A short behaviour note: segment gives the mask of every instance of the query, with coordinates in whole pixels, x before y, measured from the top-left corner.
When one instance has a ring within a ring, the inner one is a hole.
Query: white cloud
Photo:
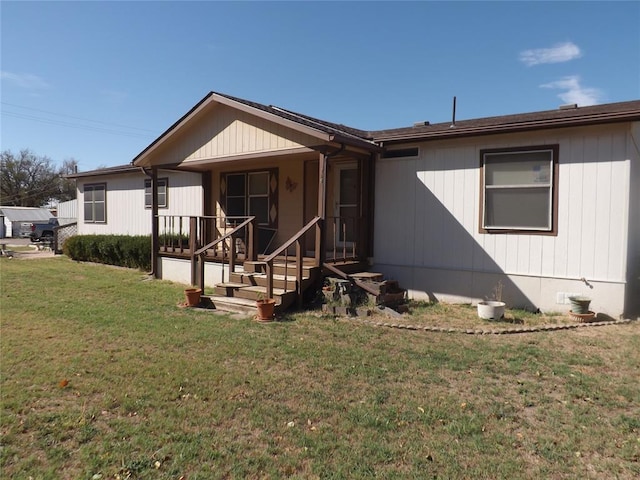
[[[521,52],[519,58],[521,62],[528,66],[533,66],[541,64],[560,63],[569,61],[581,57],[582,53],[578,46],[571,42],[564,42],[556,45],[550,48],[532,49]]]
[[[541,88],[559,89],[564,91],[557,95],[564,103],[571,104],[577,104],[580,106],[594,105],[600,103],[603,97],[603,92],[597,88],[585,87],[580,84],[581,80],[578,75],[564,77],[559,80],[540,85]]]
[[[42,79],[42,78],[32,74],[18,74],[10,72],[4,71],[0,71],[0,77],[3,81],[7,81],[19,87],[29,89],[46,89],[50,87],[50,85]]]

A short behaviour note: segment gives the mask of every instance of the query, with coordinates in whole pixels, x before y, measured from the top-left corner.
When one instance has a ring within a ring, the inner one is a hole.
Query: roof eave
[[[391,143],[411,141],[420,141],[452,138],[456,137],[475,136],[546,129],[614,123],[628,122],[640,120],[640,110],[636,111],[601,114],[586,117],[551,119],[529,122],[472,127],[456,126],[451,127],[447,130],[441,130],[411,133],[393,134],[374,136],[374,141],[385,143]]]
[[[333,135],[301,124],[281,117],[276,115],[236,101],[210,91],[206,96],[155,140],[139,154],[133,159],[131,163],[138,166],[149,166],[142,161],[150,154],[158,148],[164,143],[174,134],[185,126],[189,120],[206,108],[213,102],[225,105],[250,114],[309,135],[324,142],[330,142]]]

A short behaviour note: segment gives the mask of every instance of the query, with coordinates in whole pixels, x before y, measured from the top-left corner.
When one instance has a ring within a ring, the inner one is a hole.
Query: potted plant
[[[269,322],[273,321],[276,300],[272,298],[265,298],[261,293],[256,301],[257,311],[257,320],[260,322]]]
[[[583,296],[573,296],[569,298],[571,305],[571,312],[577,314],[585,314],[589,313],[589,307],[591,300],[590,298]]]
[[[186,304],[190,307],[197,307],[200,303],[202,291],[200,288],[188,288],[183,292],[185,292]]]
[[[479,302],[477,306],[478,316],[483,319],[492,320],[504,318],[505,304],[502,300],[503,283],[499,280],[493,291],[493,300],[487,300]]]
[[[580,322],[592,322],[595,317],[595,313],[589,310],[591,299],[587,297],[583,296],[573,296],[569,298],[571,305],[571,309],[569,315]]]

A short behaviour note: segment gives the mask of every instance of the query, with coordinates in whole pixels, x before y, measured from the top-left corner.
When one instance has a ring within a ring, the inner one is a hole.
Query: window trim
[[[480,174],[479,209],[479,233],[488,234],[505,234],[528,235],[558,236],[558,190],[559,168],[559,144],[551,144],[549,145],[540,145],[517,147],[511,147],[492,149],[484,149],[480,150]],[[485,156],[493,154],[512,153],[541,152],[539,151],[550,151],[552,156],[551,161],[551,173],[552,177],[549,187],[551,191],[550,195],[551,201],[550,209],[551,219],[549,230],[518,228],[487,228],[484,226],[486,189],[485,180]]]
[[[159,190],[163,181],[164,183],[165,193],[165,201],[164,205],[159,203],[158,208],[167,209],[169,201],[168,197],[168,193],[169,185],[168,177],[157,178],[158,186]],[[150,179],[144,179],[144,201],[145,209],[152,209],[152,197],[151,199],[151,203],[147,205],[147,188],[151,188],[151,184],[152,180]],[[160,193],[158,191],[158,199]],[[149,184],[149,187],[146,185]],[[152,192],[149,193],[152,195]]]
[[[83,187],[83,222],[93,224],[107,224],[107,183],[93,183],[91,184],[85,184]],[[85,197],[88,187],[94,191],[99,187],[101,187],[104,193],[104,200],[101,202],[94,199],[91,200],[92,219],[87,221],[86,217],[86,206],[87,202]],[[94,205],[97,203],[104,203],[104,221],[99,221],[95,220],[95,212]]]
[[[239,171],[221,172],[221,181],[223,177],[226,186],[224,192],[220,191],[220,204],[224,209],[226,216],[228,210],[227,206],[228,190],[228,176],[243,175],[245,184],[244,203],[245,216],[249,216],[249,208],[250,198],[262,197],[267,199],[267,223],[259,223],[258,226],[265,228],[277,228],[279,216],[278,195],[278,168],[265,168],[263,169],[247,170]],[[251,195],[249,189],[249,177],[253,174],[267,174],[267,194]],[[275,204],[276,212],[275,220],[271,218],[271,210]],[[274,190],[271,184],[273,178],[275,178],[276,185]],[[231,225],[234,223],[227,221],[227,225]],[[231,197],[235,199],[240,197]]]
[[[400,147],[386,149],[382,154],[382,159],[415,158],[420,156],[420,150],[419,146],[406,146]]]

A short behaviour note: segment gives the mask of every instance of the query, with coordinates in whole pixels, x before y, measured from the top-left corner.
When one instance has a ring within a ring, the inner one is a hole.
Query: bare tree
[[[75,180],[65,178],[65,175],[77,173],[78,165],[78,161],[72,158],[63,161],[63,163],[59,170],[59,192],[57,196],[58,201],[64,201],[71,200],[76,198],[76,184]]]
[[[9,150],[3,151],[0,155],[0,204],[16,206],[31,206],[40,207],[45,205],[54,199],[63,200],[75,198],[75,186],[72,190],[67,183],[73,181],[63,179],[67,182],[63,184],[62,173],[72,173],[77,165],[76,161],[72,159],[65,161],[62,167],[58,169],[54,166],[51,159],[45,156],[37,156],[28,149],[23,149],[16,156]]]

